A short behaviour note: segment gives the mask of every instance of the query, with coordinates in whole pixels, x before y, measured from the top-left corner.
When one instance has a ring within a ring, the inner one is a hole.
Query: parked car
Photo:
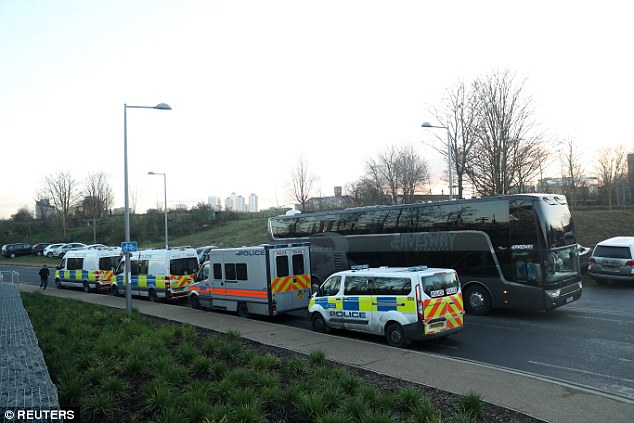
[[[74,243],[68,243],[63,245],[58,251],[58,252],[57,256],[61,258],[64,256],[67,251],[81,249],[86,248],[86,244],[76,242]]]
[[[49,258],[53,257],[57,257],[59,252],[59,249],[65,245],[65,243],[55,243],[46,247],[43,251],[43,255],[49,257]]]
[[[198,257],[199,263],[201,264],[208,259],[209,252],[210,250],[218,248],[219,247],[213,246],[202,246],[204,247],[200,247],[196,248],[196,252]]]
[[[34,244],[31,251],[33,255],[42,256],[44,249],[48,246],[53,244],[51,243],[37,243],[35,244]]]
[[[10,258],[14,258],[18,256],[26,255],[30,255],[32,248],[31,244],[25,243],[14,243],[12,244],[7,244],[2,246],[1,252],[2,256]]]
[[[588,272],[591,277],[600,284],[611,282],[621,281],[634,282],[634,237],[630,236],[615,237],[602,241],[595,246],[591,256],[588,260]]]
[[[103,244],[97,243],[99,244],[92,244],[88,245],[85,247],[83,248],[90,249],[99,249],[108,248]]]

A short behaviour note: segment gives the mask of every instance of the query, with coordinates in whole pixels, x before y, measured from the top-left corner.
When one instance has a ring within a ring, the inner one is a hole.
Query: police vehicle
[[[85,292],[89,292],[93,290],[106,290],[110,288],[111,281],[114,277],[114,272],[119,262],[121,255],[121,249],[117,247],[101,247],[103,248],[72,250],[67,252],[62,259],[55,272],[55,281],[57,288],[71,287],[82,288]]]
[[[462,294],[457,273],[451,269],[418,266],[406,268],[371,268],[356,265],[353,269],[332,274],[318,289],[309,302],[309,312],[313,329],[319,332],[327,332],[332,328],[364,332],[385,336],[389,345],[397,347],[406,347],[413,341],[446,336],[456,333],[462,329],[464,314]]]
[[[194,284],[189,287],[189,295],[190,303],[193,308],[207,308],[225,310],[235,312],[240,316],[247,317],[252,314],[270,316],[293,310],[306,309],[310,298],[310,255],[308,242],[288,245],[263,245],[251,247],[210,249],[209,260],[203,264]]]

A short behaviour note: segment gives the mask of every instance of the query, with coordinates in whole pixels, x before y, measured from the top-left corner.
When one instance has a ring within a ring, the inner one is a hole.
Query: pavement
[[[581,387],[554,381],[515,371],[417,351],[395,348],[380,344],[280,325],[267,321],[240,318],[231,314],[206,311],[160,303],[154,303],[141,299],[132,299],[133,307],[143,314],[150,315],[225,333],[231,330],[239,332],[243,338],[305,354],[315,350],[322,350],[329,360],[462,395],[476,392],[484,401],[517,411],[548,422],[561,423],[597,422],[630,423],[634,421],[634,402],[622,399]],[[125,299],[106,295],[88,294],[75,290],[54,288],[43,291],[44,294],[125,309]],[[37,286],[22,284],[18,290],[26,292],[40,291]],[[0,342],[0,357],[4,356],[5,342]],[[4,379],[0,379],[0,392],[4,392]],[[6,336],[5,329],[0,325],[2,337]],[[31,342],[26,348],[39,348]],[[4,406],[0,394],[0,408]],[[6,364],[3,360],[1,371]]]

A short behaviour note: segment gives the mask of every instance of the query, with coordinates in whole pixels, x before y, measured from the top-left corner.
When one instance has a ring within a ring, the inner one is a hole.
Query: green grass
[[[330,363],[323,351],[316,350],[307,355],[278,356],[270,352],[263,353],[248,346],[237,331],[226,335],[209,332],[205,334],[188,325],[147,318],[135,312],[130,317],[121,310],[36,293],[22,293],[23,304],[29,314],[53,381],[57,385],[61,407],[79,406],[88,418],[98,421],[145,421],[152,422],[207,421],[275,422],[296,420],[328,422],[351,421],[376,422],[410,422],[414,414],[420,417],[441,415],[429,398],[416,388],[411,387],[392,390],[373,387],[341,367]],[[474,395],[458,402],[460,408],[473,415],[480,398]],[[444,410],[449,416],[451,408]]]
[[[578,242],[582,245],[592,247],[601,241],[614,236],[634,236],[634,210],[630,209],[596,210],[573,210],[572,214],[575,221]]]

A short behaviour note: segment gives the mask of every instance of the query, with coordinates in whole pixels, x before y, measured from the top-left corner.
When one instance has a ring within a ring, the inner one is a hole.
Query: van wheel
[[[90,286],[89,286],[88,282],[84,281],[83,286],[83,290],[86,294],[87,293],[91,292]]]
[[[249,317],[249,313],[247,304],[245,303],[239,303],[237,307],[237,315],[240,317],[244,318],[248,318]]]
[[[112,296],[118,297],[120,294],[117,286],[115,285],[111,285],[110,292]]]
[[[475,285],[467,289],[465,296],[466,296],[466,300],[464,303],[467,312],[476,315],[486,315],[490,313],[492,309],[492,305],[490,296],[484,287],[479,285]]]
[[[389,345],[395,347],[402,348],[406,348],[410,343],[404,330],[400,324],[396,323],[391,323],[386,330],[386,338]]]
[[[202,309],[198,295],[191,295],[190,298],[190,302],[191,308],[196,309]]]
[[[61,289],[63,289],[64,288],[59,279],[58,278],[55,282],[56,286],[56,288]]]
[[[327,325],[324,318],[323,317],[319,312],[315,312],[311,317],[311,321],[313,330],[320,333],[329,333],[330,329]]]
[[[158,302],[159,300],[158,296],[155,290],[153,289],[151,289],[148,294],[149,296],[149,301],[152,302]]]

